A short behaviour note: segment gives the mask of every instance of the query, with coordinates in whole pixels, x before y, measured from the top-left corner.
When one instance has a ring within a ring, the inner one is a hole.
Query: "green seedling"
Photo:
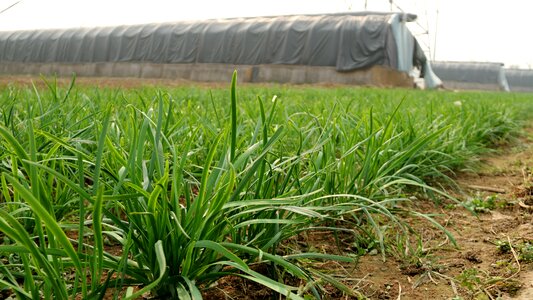
[[[472,198],[467,201],[464,205],[469,208],[476,212],[487,213],[496,208],[497,208],[500,202],[498,196],[496,195],[491,195],[483,198],[478,196],[479,197]]]

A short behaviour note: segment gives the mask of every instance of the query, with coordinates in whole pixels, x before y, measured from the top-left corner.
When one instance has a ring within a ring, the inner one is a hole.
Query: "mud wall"
[[[491,91],[504,91],[498,83],[491,84],[485,83],[460,82],[456,81],[443,81],[443,86],[447,89],[458,90]]]
[[[413,80],[407,74],[385,66],[375,66],[365,69],[346,72],[337,72],[334,67],[301,66],[285,65],[253,65],[201,64],[165,64],[143,63],[95,63],[73,64],[51,63],[0,63],[0,74],[9,75],[37,75],[41,74],[48,75],[69,76],[75,72],[77,76],[88,77],[127,77],[150,78],[181,79],[204,82],[225,82],[230,78],[235,68],[238,72],[240,82],[269,82],[299,84],[310,83],[334,83],[352,85],[365,85],[395,87],[413,87]]]

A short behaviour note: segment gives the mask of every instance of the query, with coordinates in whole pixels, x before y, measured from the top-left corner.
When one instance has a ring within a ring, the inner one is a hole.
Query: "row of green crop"
[[[464,167],[488,147],[515,134],[531,105],[526,96],[498,94],[454,94],[400,90],[291,88],[276,86],[224,90],[192,88],[165,90],[149,88],[131,90],[61,87],[47,81],[48,89],[5,88],[0,96],[0,165],[2,185],[0,217],[0,230],[5,242],[0,247],[0,286],[25,299],[50,298],[100,298],[110,288],[117,297],[136,298],[147,292],[162,298],[199,299],[202,291],[223,276],[234,274],[256,282],[290,298],[300,299],[306,295],[321,297],[324,281],[346,291],[351,292],[331,277],[298,262],[303,259],[352,261],[349,257],[318,253],[288,253],[283,246],[283,241],[309,230],[343,231],[353,235],[353,239],[370,238],[385,252],[383,225],[406,231],[396,214],[409,191],[422,192],[434,197],[445,196],[444,191],[428,186],[427,182],[448,180],[453,171]],[[286,277],[297,277],[302,284],[296,287],[285,284]],[[266,264],[270,274],[255,272],[257,264]],[[418,212],[406,212],[433,222],[431,218]]]

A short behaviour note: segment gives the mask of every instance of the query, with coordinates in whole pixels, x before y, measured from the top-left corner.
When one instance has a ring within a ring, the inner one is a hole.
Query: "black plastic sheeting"
[[[391,14],[355,14],[285,16],[210,20],[111,27],[0,32],[0,61],[7,62],[66,63],[120,62],[187,63],[215,63],[253,65],[266,64],[279,64],[321,66],[334,66],[339,71],[347,71],[377,65],[383,65],[398,68],[398,50],[390,25]]]

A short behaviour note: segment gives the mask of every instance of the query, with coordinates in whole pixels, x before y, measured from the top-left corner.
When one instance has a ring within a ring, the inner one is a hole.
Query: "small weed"
[[[436,280],[441,279],[449,280],[449,278],[443,274],[447,266],[440,264],[438,258],[432,255],[429,250],[425,247],[420,239],[415,242],[403,239],[401,237],[397,237],[394,243],[395,245],[388,251],[400,261],[400,267],[401,273],[412,277],[416,276],[419,278],[414,282],[413,287],[415,288],[428,282],[436,282]]]
[[[464,287],[471,292],[475,292],[479,290],[482,283],[482,276],[478,270],[477,269],[469,268],[470,269],[466,269],[459,275],[456,278],[460,284],[460,285]]]
[[[356,238],[352,243],[351,248],[355,251],[358,256],[361,256],[367,254],[375,255],[378,254],[379,250],[379,241],[374,238],[370,236],[366,236],[362,235]]]
[[[465,204],[465,206],[477,212],[486,213],[487,213],[496,208],[501,206],[502,202],[497,195],[491,195],[484,198],[483,198],[479,196],[469,199]]]
[[[525,262],[533,262],[533,245],[528,242],[526,243],[524,243],[519,249],[519,260]]]
[[[512,276],[510,275],[514,274],[519,271],[517,267],[513,262],[506,259],[501,259],[503,260],[499,260],[492,264],[491,265],[495,270],[499,270],[499,273],[504,274],[507,276]]]
[[[389,250],[393,256],[395,256],[402,263],[400,268],[405,274],[412,275],[419,274],[423,272],[422,268],[424,264],[423,261],[428,255],[427,251],[424,248],[421,240],[419,238],[415,243],[407,240],[401,236],[397,236],[393,243],[391,240],[391,247]]]
[[[522,287],[522,284],[517,280],[507,280],[509,281],[502,282],[502,284],[498,286],[499,290],[507,293],[511,296],[514,297],[517,293]]]
[[[451,204],[446,204],[444,207],[444,209],[451,210],[456,208],[457,206],[457,204],[453,203],[449,203]]]
[[[459,275],[456,278],[459,284],[467,289],[473,299],[494,299],[501,295],[502,291],[513,295],[521,288],[520,281],[508,278],[504,278],[497,276],[493,276],[486,272],[474,268],[470,268],[465,270]]]
[[[511,251],[511,246],[509,242],[507,241],[498,240],[495,244],[499,252],[503,254],[508,253]]]
[[[528,263],[533,261],[533,246],[530,242],[526,242],[511,244],[506,240],[499,240],[494,243],[497,248],[499,253],[504,254],[510,253],[513,247],[516,252],[517,252],[519,261]]]

